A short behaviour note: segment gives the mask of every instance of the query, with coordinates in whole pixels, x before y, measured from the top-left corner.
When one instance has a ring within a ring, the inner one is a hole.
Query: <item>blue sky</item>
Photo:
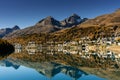
[[[0,0],[0,28],[13,27],[15,25],[17,25],[23,28],[34,25],[36,23],[43,18],[47,17],[48,16],[52,16],[56,19],[58,20],[62,20],[67,17],[74,13],[75,13],[79,15],[83,18],[85,17],[89,18],[93,18],[100,15],[109,13],[113,12],[117,9],[120,8],[120,0]]]

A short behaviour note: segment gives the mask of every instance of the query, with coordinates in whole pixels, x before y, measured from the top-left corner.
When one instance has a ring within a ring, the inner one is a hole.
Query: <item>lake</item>
[[[9,59],[1,60],[0,63],[0,80],[107,80],[94,75],[88,74],[85,72],[81,70],[70,66],[58,64],[59,63],[49,62],[33,62],[20,60],[16,60],[8,58]]]

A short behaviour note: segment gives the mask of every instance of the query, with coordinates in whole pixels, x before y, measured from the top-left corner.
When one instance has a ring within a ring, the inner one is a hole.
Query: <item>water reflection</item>
[[[19,44],[18,43],[15,47],[15,53],[23,53],[34,54],[38,53],[49,54],[53,55],[54,54],[61,54],[59,53],[66,54],[78,54],[82,56],[80,57],[89,58],[91,54],[92,55],[96,55],[101,58],[101,57],[104,58],[111,58],[111,60],[119,61],[120,59],[120,54],[116,53],[113,52],[106,49],[102,50],[98,45],[99,48],[93,49],[96,47],[91,48],[93,47],[87,47],[89,46],[85,44],[84,46],[83,44],[81,45],[73,46],[75,45],[69,46],[60,44],[56,45],[52,46],[54,45],[39,45],[37,44],[36,46],[36,44],[32,42],[30,43],[24,48],[21,48],[23,47]]]
[[[105,80],[103,79],[93,75],[89,75],[83,71],[76,68],[74,68],[70,66],[63,65],[51,62],[41,62],[43,63],[35,62],[31,62],[20,60],[17,61],[13,59],[5,59],[7,60],[0,61],[0,72],[2,72],[4,73],[0,73],[1,77],[0,76],[0,80],[83,80],[83,77],[86,80],[88,80],[88,76],[89,78],[89,80]],[[4,76],[8,75],[7,76],[7,77]]]
[[[16,64],[15,64],[7,60],[2,60],[1,62],[0,60],[0,65],[6,67],[14,67],[12,68],[17,69],[21,66]]]

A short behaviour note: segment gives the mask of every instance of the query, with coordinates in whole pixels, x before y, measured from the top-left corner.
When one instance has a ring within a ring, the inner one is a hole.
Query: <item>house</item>
[[[75,51],[70,51],[70,54],[79,54],[79,52],[74,50]]]
[[[55,46],[55,41],[48,41],[47,44],[48,45],[52,47]]]
[[[33,48],[37,47],[36,43],[34,42],[28,42],[27,48]]]
[[[58,44],[58,48],[57,46],[58,52],[60,51],[63,51],[63,45],[62,44]]]
[[[82,44],[82,41],[80,39],[79,44]]]
[[[116,44],[120,46],[120,42],[116,42]]]
[[[35,49],[27,49],[28,54],[33,54],[37,53],[37,50]]]
[[[102,38],[100,42],[102,43],[106,43],[107,39],[106,37],[104,38]]]
[[[33,42],[28,42],[28,46],[27,44],[26,49],[28,53],[29,54],[36,54],[34,53],[38,52],[38,44],[36,44],[36,43],[32,41]]]
[[[111,51],[107,51],[106,54],[108,55],[112,55],[112,52]]]
[[[67,50],[63,50],[63,53],[65,54],[69,54],[71,53]]]
[[[68,46],[68,45],[70,42],[65,41],[63,44],[63,46]]]
[[[22,52],[22,45],[18,43],[16,43],[14,44],[15,52],[15,53],[19,53]]]
[[[75,41],[71,41],[70,44],[77,45],[78,45],[78,42]]]
[[[86,45],[84,44],[82,44],[82,51],[84,52],[86,48]]]
[[[82,44],[82,46],[81,47],[83,52],[89,52],[89,49],[88,44]]]
[[[39,44],[37,47],[38,52],[42,52],[43,49],[42,44]]]
[[[112,41],[106,41],[106,45],[111,45],[112,43]]]
[[[116,61],[119,61],[120,59],[120,54],[119,53],[115,53],[114,56]]]

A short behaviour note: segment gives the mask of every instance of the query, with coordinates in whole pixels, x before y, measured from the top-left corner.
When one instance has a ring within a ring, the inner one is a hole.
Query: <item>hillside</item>
[[[80,37],[85,37],[87,36],[91,38],[92,39],[97,39],[98,37],[102,38],[100,37],[109,37],[114,35],[115,36],[119,36],[120,34],[120,9],[119,9],[114,12],[110,14],[105,14],[97,17],[93,19],[90,19],[76,26],[69,29],[63,30],[53,33],[51,33],[58,36],[58,34],[60,38],[60,36],[64,36],[62,37],[70,40],[72,39],[76,40],[82,38]]]
[[[93,26],[93,25],[96,26],[107,26],[120,25],[120,9],[119,9],[114,12],[110,14],[105,14],[97,17],[93,19],[90,19],[82,24],[80,25],[82,26],[86,27],[85,26],[87,27],[88,25]]]
[[[80,38],[88,36],[89,37],[91,38],[89,39],[95,39],[105,37],[109,37],[114,35],[115,36],[119,36],[120,32],[120,10],[116,10],[116,11],[110,14],[106,14],[101,16],[99,16],[93,19],[90,19],[73,27],[67,28],[65,28],[61,30],[50,33],[33,33],[34,31],[36,32],[41,30],[39,28],[35,28],[38,30],[36,30],[30,31],[33,29],[31,29],[27,31],[32,33],[33,34],[28,34],[23,32],[25,31],[23,30],[22,34],[24,35],[20,35],[19,32],[18,30],[17,32],[18,34],[14,33],[17,35],[19,35],[21,36],[19,36],[15,38],[14,37],[14,42],[18,42],[21,43],[19,42],[25,43],[32,40],[38,42],[43,43],[47,41],[58,41],[62,42],[67,41],[76,40],[76,41],[80,40]],[[55,23],[58,24],[59,24],[59,22]],[[64,21],[68,21],[66,20],[68,19],[64,20]],[[57,27],[57,29],[59,28],[61,27]],[[25,29],[26,31],[28,28]],[[14,36],[13,34],[12,36]]]

